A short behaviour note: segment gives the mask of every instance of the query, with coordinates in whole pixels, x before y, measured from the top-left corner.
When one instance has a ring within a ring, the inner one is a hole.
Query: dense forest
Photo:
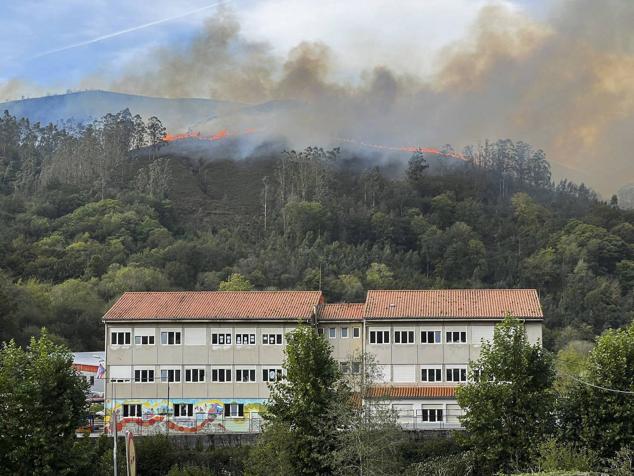
[[[69,344],[74,351],[103,348],[102,313],[124,290],[217,289],[232,275],[241,274],[240,285],[261,289],[323,289],[328,300],[362,301],[367,288],[535,287],[539,290],[546,317],[545,345],[557,350],[570,340],[590,339],[606,328],[623,326],[634,318],[634,211],[620,210],[616,198],[605,204],[587,187],[564,181],[554,184],[545,154],[525,143],[502,140],[465,148],[462,162],[416,153],[399,164],[348,150],[311,148],[300,151],[273,152],[265,147],[238,161],[226,149],[202,161],[163,147],[165,130],[158,118],[143,119],[125,110],[84,126],[42,126],[4,114],[0,119],[0,341],[13,338],[23,344],[44,325],[54,337]]]

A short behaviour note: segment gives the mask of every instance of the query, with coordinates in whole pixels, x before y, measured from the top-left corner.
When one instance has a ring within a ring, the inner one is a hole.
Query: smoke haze
[[[104,74],[86,78],[81,86],[105,88],[123,92],[168,97],[203,97],[254,104],[275,100],[294,100],[299,106],[255,115],[213,120],[200,126],[204,133],[227,127],[263,127],[275,134],[283,134],[296,146],[312,144],[326,145],[335,138],[344,137],[389,145],[462,146],[503,138],[526,141],[546,152],[556,174],[588,183],[604,195],[613,194],[620,185],[634,181],[634,164],[631,154],[634,142],[634,3],[628,0],[580,0],[557,2],[548,19],[541,22],[503,4],[484,6],[468,34],[429,59],[431,73],[418,75],[390,68],[369,55],[360,59],[367,68],[357,77],[341,81],[340,66],[346,62],[346,54],[323,43],[303,41],[282,57],[269,44],[245,40],[237,18],[226,8],[207,20],[203,30],[187,48],[160,48],[124,68],[124,74],[113,79]],[[405,49],[398,54],[409,55],[413,53]]]

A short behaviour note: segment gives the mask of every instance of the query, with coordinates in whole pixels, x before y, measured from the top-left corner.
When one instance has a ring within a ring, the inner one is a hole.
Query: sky
[[[228,8],[239,18],[244,38],[269,43],[276,54],[283,56],[301,41],[323,41],[341,55],[336,73],[339,79],[358,76],[365,66],[369,55],[375,62],[397,70],[419,75],[429,73],[430,58],[447,44],[460,38],[476,17],[482,6],[492,2],[481,0],[418,0],[382,1],[360,0],[230,0],[215,2],[204,0],[132,0],[3,0],[3,13],[0,24],[0,92],[14,96],[63,92],[80,84],[85,77],[95,74],[117,76],[122,68],[159,47],[184,48],[200,30],[205,20],[220,8]],[[501,0],[497,2],[538,15],[543,13],[543,4],[529,1],[515,2]],[[20,80],[20,87],[6,88],[7,82]]]

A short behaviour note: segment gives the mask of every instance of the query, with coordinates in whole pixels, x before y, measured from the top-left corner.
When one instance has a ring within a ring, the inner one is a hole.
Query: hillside
[[[240,136],[216,141],[189,139],[165,145],[148,140],[146,126],[134,123],[128,114],[117,114],[101,126],[75,135],[22,123],[10,117],[0,117],[0,304],[0,340],[14,338],[23,343],[44,325],[79,351],[101,345],[100,315],[123,290],[214,289],[232,273],[241,273],[256,289],[323,289],[332,300],[360,301],[368,288],[538,288],[546,316],[545,345],[556,350],[572,339],[591,339],[606,328],[620,326],[634,318],[634,213],[603,203],[587,187],[568,182],[552,183],[549,165],[542,151],[507,140],[469,149],[462,161],[419,153],[388,156],[358,147],[285,151],[284,141],[246,143]]]

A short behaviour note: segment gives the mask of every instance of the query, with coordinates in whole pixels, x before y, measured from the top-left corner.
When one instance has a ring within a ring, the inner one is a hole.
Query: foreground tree
[[[469,376],[474,382],[457,389],[457,401],[466,412],[461,421],[467,431],[462,437],[467,445],[473,449],[477,467],[484,473],[493,473],[499,470],[507,471],[511,469],[525,466],[530,458],[530,451],[552,431],[554,399],[553,385],[555,374],[552,358],[539,343],[533,345],[528,342],[523,324],[518,320],[509,316],[496,326],[492,343],[483,342],[479,359],[471,364]]]
[[[389,404],[388,389],[377,385],[380,379],[380,370],[373,355],[365,353],[350,356],[349,361],[343,364],[345,368],[352,370],[347,379],[355,395],[354,404],[350,408],[350,415],[346,420],[349,426],[341,436],[341,444],[335,455],[337,466],[336,473],[342,475],[378,476],[398,474],[403,468],[401,458],[406,439],[404,431],[398,423],[396,413]]]
[[[285,361],[286,377],[279,380],[272,386],[262,435],[253,451],[249,468],[250,474],[282,475],[289,474],[331,474],[335,471],[333,454],[341,445],[342,432],[349,426],[347,420],[352,402],[350,389],[342,379],[337,362],[333,359],[328,342],[311,327],[301,325],[287,336],[288,342]]]
[[[562,399],[562,419],[565,424],[564,431],[565,437],[571,441],[578,442],[597,452],[604,457],[613,457],[621,448],[634,447],[634,323],[622,329],[611,329],[603,333],[589,355],[581,378],[568,375],[571,382],[569,392]]]
[[[75,474],[73,469],[82,456],[76,444],[75,430],[85,421],[87,407],[86,403],[87,381],[72,369],[72,354],[63,346],[53,343],[44,329],[39,339],[33,338],[26,350],[11,341],[0,350],[0,466],[3,474],[36,475],[52,475]]]

